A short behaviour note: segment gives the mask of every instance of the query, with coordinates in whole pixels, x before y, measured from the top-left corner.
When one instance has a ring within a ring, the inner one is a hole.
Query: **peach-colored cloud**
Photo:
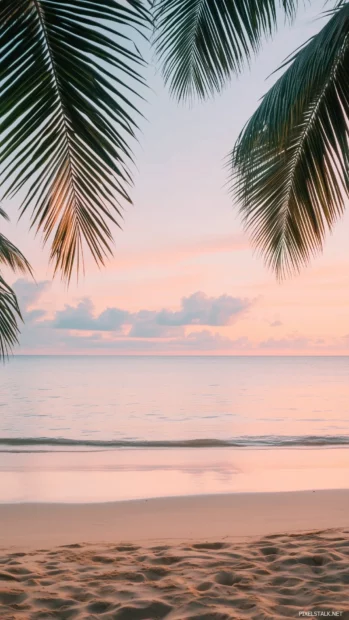
[[[264,321],[253,318],[252,311],[260,312],[259,302],[254,304],[246,298],[223,295],[211,297],[203,293],[193,293],[187,297],[183,297],[175,309],[142,310],[135,312],[115,307],[105,307],[102,312],[96,312],[91,301],[87,299],[73,305],[66,305],[63,310],[57,310],[51,320],[37,304],[47,288],[47,282],[36,284],[21,279],[15,285],[23,307],[26,324],[21,337],[22,345],[21,353],[86,354],[117,354],[226,355],[326,355],[333,354],[346,355],[349,351],[349,336],[347,330],[329,335],[319,331],[311,335],[307,332],[279,325],[282,330],[277,333]]]

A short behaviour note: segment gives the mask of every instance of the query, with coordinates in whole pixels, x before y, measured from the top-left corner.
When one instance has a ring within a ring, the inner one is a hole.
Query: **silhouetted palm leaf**
[[[1,275],[0,276],[0,359],[4,359],[8,356],[9,352],[18,341],[19,330],[18,325],[18,320],[21,319],[21,315],[16,296],[13,290],[6,284]]]
[[[12,244],[5,236],[0,233],[0,265],[4,265],[9,268],[13,271],[20,271],[24,273],[26,272],[31,274],[31,268],[29,263],[27,260],[17,247]],[[0,215],[3,215],[3,213],[0,209]]]
[[[255,244],[264,254],[268,263],[282,276],[298,269],[308,261],[312,253],[321,249],[326,231],[331,229],[344,208],[344,200],[349,190],[349,124],[349,3],[334,12],[325,26],[287,62],[288,68],[266,95],[261,104],[244,129],[232,154],[233,178],[243,217]]]
[[[18,327],[18,322],[21,318],[21,314],[15,294],[11,287],[5,282],[0,271],[0,359],[6,358],[10,350],[18,341],[19,328]],[[4,236],[0,233],[0,266],[9,267],[13,272],[31,273],[31,268],[28,262],[21,252]],[[0,216],[8,219],[6,214],[0,207]]]
[[[0,75],[2,86],[0,106],[2,148],[0,161],[5,196],[13,195],[23,188],[28,189],[21,210],[32,208],[32,225],[44,232],[44,243],[52,238],[51,259],[66,279],[70,279],[74,264],[80,269],[84,244],[88,247],[97,263],[102,264],[111,250],[111,233],[108,222],[116,222],[120,215],[119,199],[130,201],[127,189],[131,179],[128,166],[131,156],[129,141],[133,139],[136,126],[134,119],[136,91],[144,83],[138,72],[144,61],[127,35],[145,27],[149,16],[140,0],[19,0],[0,0],[0,48],[1,52]]]
[[[231,74],[239,72],[253,53],[259,49],[263,36],[269,35],[273,32],[277,19],[278,8],[289,18],[293,16],[298,4],[298,0],[153,0],[155,27],[155,42],[158,54],[163,64],[163,72],[165,80],[170,86],[172,93],[179,99],[194,95],[204,98],[221,89]]]

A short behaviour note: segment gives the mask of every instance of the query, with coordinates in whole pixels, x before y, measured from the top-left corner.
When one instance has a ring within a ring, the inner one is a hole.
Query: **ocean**
[[[66,501],[73,502],[108,501],[176,495],[334,488],[348,488],[349,474],[349,357],[168,357],[18,356],[0,369],[0,502]]]

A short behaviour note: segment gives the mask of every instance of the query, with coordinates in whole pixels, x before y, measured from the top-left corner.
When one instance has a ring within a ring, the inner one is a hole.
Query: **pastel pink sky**
[[[349,354],[349,259],[348,246],[349,212],[337,225],[333,235],[328,237],[324,253],[314,258],[311,265],[299,275],[278,285],[274,275],[266,269],[261,258],[254,255],[248,240],[243,233],[236,207],[228,193],[224,159],[233,146],[239,132],[274,79],[266,79],[285,57],[320,28],[322,23],[313,19],[323,8],[323,1],[313,3],[310,9],[300,13],[295,25],[280,28],[273,42],[267,42],[255,62],[219,96],[204,104],[178,105],[168,97],[158,73],[152,66],[148,72],[151,89],[143,112],[147,118],[135,149],[137,168],[134,175],[133,206],[125,209],[123,231],[115,230],[115,255],[104,270],[99,270],[87,256],[86,276],[67,289],[57,278],[51,285],[52,271],[48,266],[48,250],[42,250],[40,237],[35,239],[26,218],[16,226],[18,197],[4,205],[13,222],[3,230],[24,252],[33,265],[38,288],[32,284],[26,299],[22,299],[28,318],[17,353],[152,354],[288,354]],[[139,334],[140,310],[151,312],[154,321],[161,310],[177,312],[182,308],[182,298],[189,298],[209,308],[230,302],[231,312],[220,324],[205,324],[205,318],[194,318],[191,323],[164,327],[147,337]],[[123,310],[133,317],[118,330],[58,327],[57,315],[68,306],[88,313],[96,318],[108,308]],[[20,300],[24,289],[20,283]],[[199,291],[202,297],[191,297]],[[78,306],[83,298],[85,306]]]

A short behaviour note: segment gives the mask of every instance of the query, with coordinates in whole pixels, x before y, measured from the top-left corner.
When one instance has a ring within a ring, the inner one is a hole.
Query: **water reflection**
[[[283,491],[340,488],[348,488],[349,472],[349,448],[269,449],[219,450],[215,449],[189,450],[124,450],[93,452],[70,452],[0,454],[0,502],[99,502],[170,496],[240,492]]]

